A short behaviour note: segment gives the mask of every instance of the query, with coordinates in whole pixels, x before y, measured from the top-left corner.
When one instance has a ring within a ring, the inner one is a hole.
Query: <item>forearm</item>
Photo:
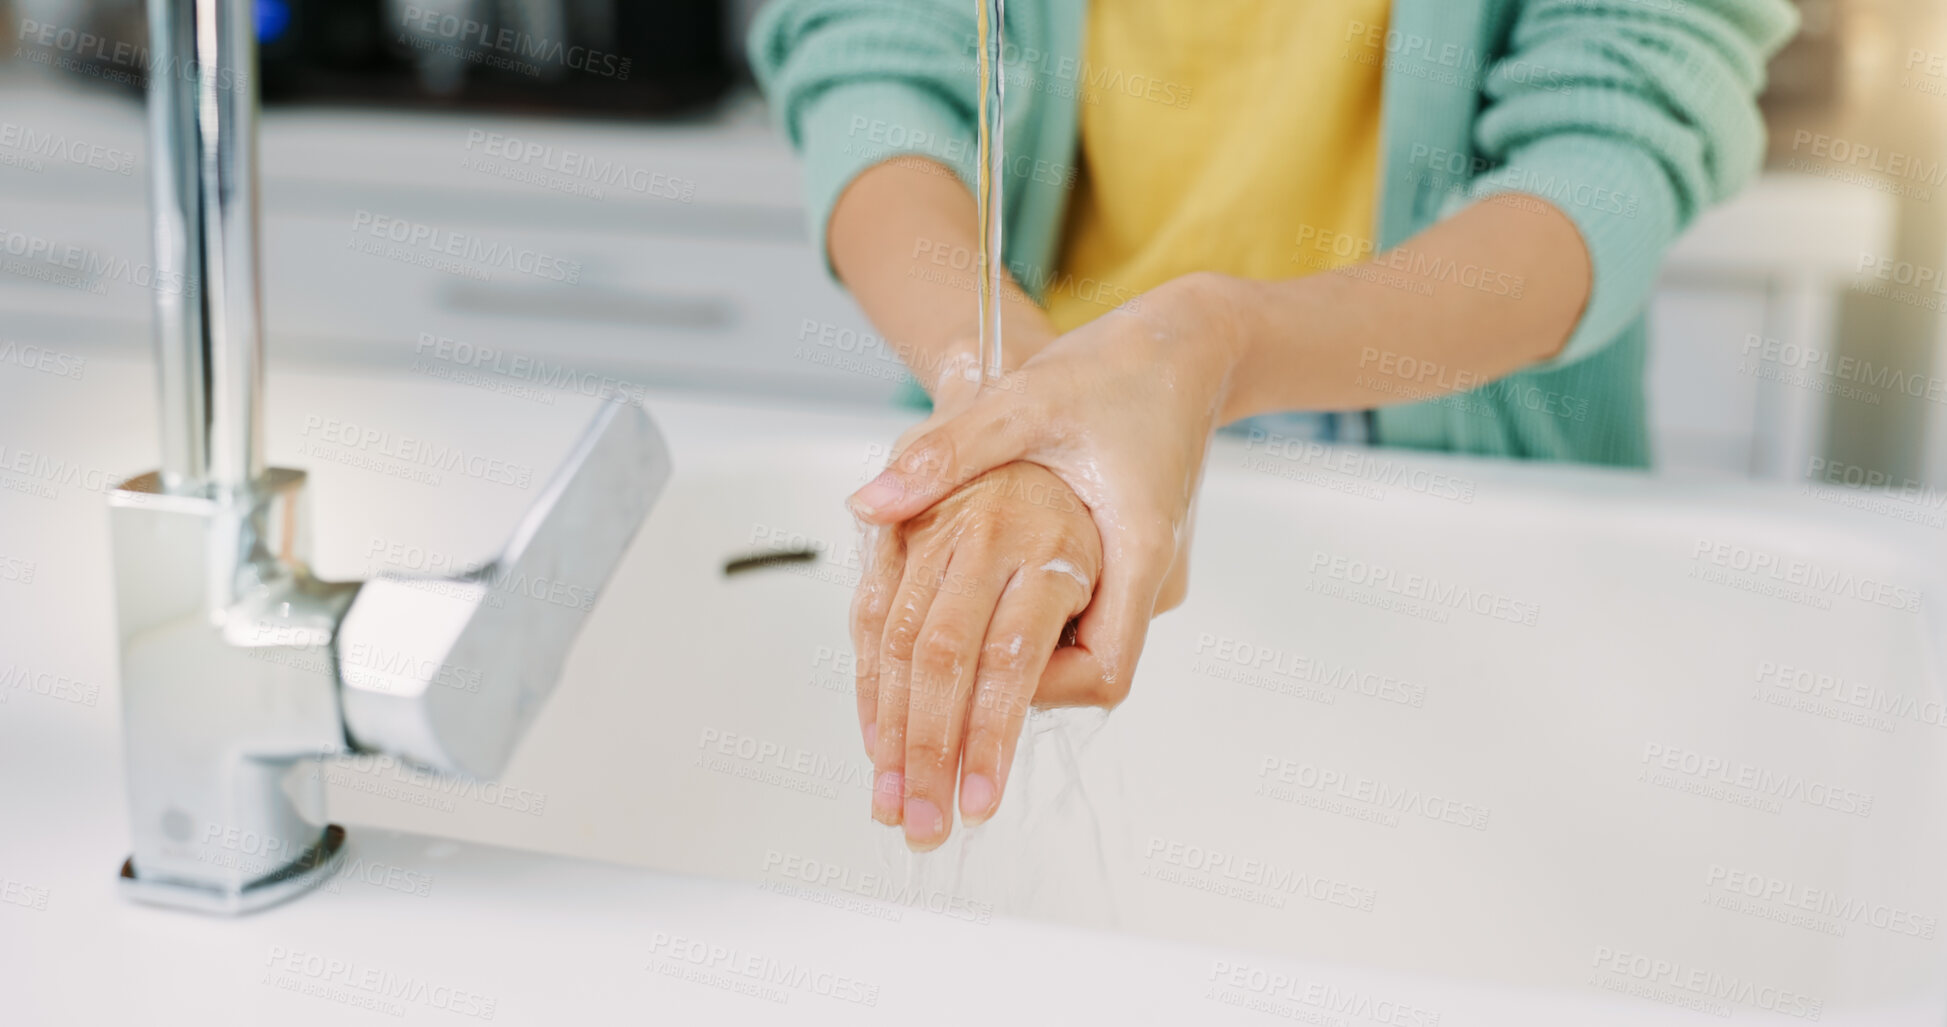
[[[1221,415],[1224,422],[1278,410],[1352,410],[1416,401],[1475,388],[1555,355],[1569,338],[1588,300],[1592,284],[1589,256],[1572,220],[1544,200],[1520,194],[1479,202],[1370,261],[1334,272],[1275,282],[1229,280],[1223,285],[1235,364]]]
[[[844,191],[832,212],[828,233],[831,263],[846,287],[920,382],[931,391],[942,364],[961,353],[978,338],[977,263],[979,232],[975,198],[949,167],[923,158],[901,157],[866,170]],[[1047,344],[1056,334],[1044,311],[1011,280],[1004,275],[1002,313],[1005,363],[1010,370]]]

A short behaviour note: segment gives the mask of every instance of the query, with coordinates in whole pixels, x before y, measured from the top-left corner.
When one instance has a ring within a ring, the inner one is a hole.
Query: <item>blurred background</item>
[[[584,379],[851,404],[886,404],[906,377],[896,357],[825,274],[806,237],[793,159],[752,87],[741,57],[743,33],[761,0],[261,0],[262,186],[268,340],[272,360],[367,364],[506,387],[509,353]],[[1700,221],[1669,257],[1655,303],[1651,386],[1657,463],[1667,472],[1919,488],[1947,485],[1947,370],[1939,358],[1947,240],[1947,6],[1936,0],[1799,0],[1806,30],[1776,61],[1764,105],[1773,133],[1765,176],[1746,194]],[[140,0],[0,0],[0,258],[0,339],[78,353],[149,347],[150,292],[141,85],[149,70]],[[541,256],[543,267],[487,278],[365,245],[384,218]],[[27,246],[80,248],[81,267],[55,269],[19,259]],[[452,33],[449,14],[492,27],[481,34]]]

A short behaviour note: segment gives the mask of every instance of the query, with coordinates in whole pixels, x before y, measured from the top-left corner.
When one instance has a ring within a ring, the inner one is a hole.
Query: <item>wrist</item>
[[[1234,358],[1233,383],[1221,412],[1221,425],[1277,411],[1347,409],[1328,387],[1327,369],[1317,358],[1371,328],[1362,307],[1349,301],[1342,289],[1353,279],[1324,273],[1277,281],[1236,279],[1230,290],[1231,345]]]
[[[1256,282],[1216,272],[1197,272],[1172,280],[1149,294],[1157,301],[1160,312],[1173,328],[1172,334],[1187,343],[1186,353],[1207,374],[1220,424],[1237,418],[1231,412],[1244,397],[1249,375],[1243,371],[1249,363],[1253,334],[1250,329]]]

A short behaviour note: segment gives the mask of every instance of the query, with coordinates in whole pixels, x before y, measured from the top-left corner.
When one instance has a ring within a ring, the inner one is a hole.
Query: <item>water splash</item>
[[[1033,710],[1027,719],[1000,811],[988,822],[972,829],[960,823],[944,847],[918,856],[907,850],[899,830],[878,828],[881,867],[902,894],[953,897],[999,914],[1111,929],[1122,926],[1105,838],[1104,820],[1115,820],[1122,801],[1117,761],[1095,751],[1104,738],[1109,712],[1093,708]],[[1084,771],[1108,772],[1110,796],[1095,795]]]

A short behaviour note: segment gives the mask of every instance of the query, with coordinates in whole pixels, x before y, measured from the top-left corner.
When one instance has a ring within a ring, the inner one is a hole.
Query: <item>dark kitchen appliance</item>
[[[256,0],[261,94],[265,103],[348,103],[591,115],[674,116],[698,112],[723,96],[739,75],[727,0]],[[147,45],[143,0],[99,0],[71,5],[64,18],[63,50],[50,56],[104,65],[100,80],[140,88]],[[92,41],[86,48],[65,44],[76,37]],[[23,50],[34,47],[34,38],[24,37]]]

